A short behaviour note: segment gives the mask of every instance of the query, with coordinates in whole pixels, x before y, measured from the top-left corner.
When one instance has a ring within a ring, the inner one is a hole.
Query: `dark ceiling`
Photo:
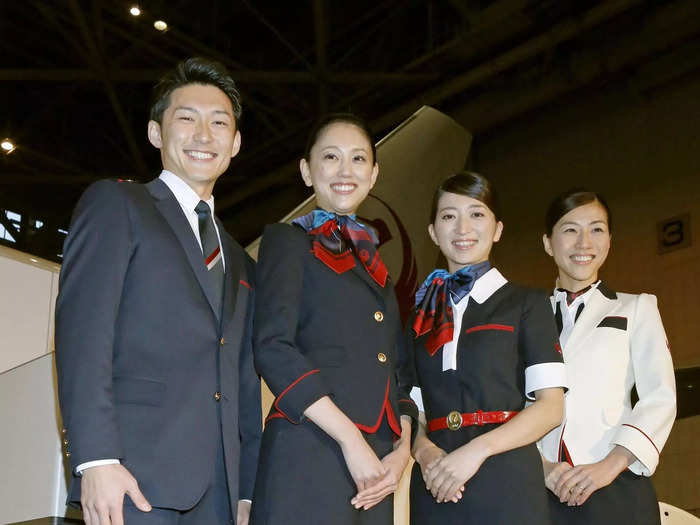
[[[229,67],[243,94],[243,148],[215,189],[217,211],[233,235],[244,245],[259,235],[265,223],[276,221],[308,195],[295,170],[311,123],[325,111],[354,111],[369,119],[378,138],[425,103],[453,115],[476,135],[476,141],[551,105],[575,103],[601,90],[618,87],[640,94],[700,69],[700,3],[696,0],[492,0],[395,0],[227,1],[145,0],[138,2],[99,0],[0,0],[0,138],[11,137],[18,147],[11,155],[0,155],[0,210],[11,210],[23,217],[19,222],[0,213],[0,224],[17,239],[1,242],[56,261],[62,239],[55,231],[67,228],[71,211],[79,195],[92,180],[114,177],[146,181],[159,173],[159,153],[145,140],[150,88],[161,74],[184,57],[198,55],[218,59]],[[158,32],[152,25],[157,18],[168,22],[168,31]],[[135,3],[143,10],[138,18],[128,12]]]

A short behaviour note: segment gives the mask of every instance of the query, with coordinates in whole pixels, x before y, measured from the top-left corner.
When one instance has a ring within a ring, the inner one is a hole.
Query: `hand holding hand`
[[[581,505],[588,499],[593,492],[608,485],[616,479],[618,475],[637,459],[633,453],[620,445],[616,445],[605,458],[597,463],[578,465],[563,473],[555,485],[554,493],[559,497],[562,503],[566,503],[570,506]]]
[[[91,467],[83,471],[81,483],[81,502],[83,510],[83,515],[86,525],[123,525],[123,503],[125,493],[129,496],[136,508],[144,512],[150,512],[151,506],[139,489],[137,481],[125,467],[119,464],[111,464],[101,466]]]
[[[355,508],[366,510],[381,502],[386,496],[395,492],[408,462],[410,455],[409,449],[406,447],[398,448],[386,455],[381,461],[386,470],[386,474],[373,485],[359,492],[351,501]]]
[[[426,482],[426,486],[438,503],[449,501],[461,494],[467,481],[473,477],[487,457],[486,451],[480,446],[479,439],[475,439],[428,465],[424,478]]]
[[[543,459],[543,467],[545,479],[545,486],[556,495],[558,495],[556,487],[562,474],[566,472],[572,468],[570,464],[566,462],[550,462]]]
[[[360,432],[358,431],[352,438],[340,444],[345,461],[351,476],[357,487],[358,493],[375,484],[386,474],[387,469],[379,460]]]

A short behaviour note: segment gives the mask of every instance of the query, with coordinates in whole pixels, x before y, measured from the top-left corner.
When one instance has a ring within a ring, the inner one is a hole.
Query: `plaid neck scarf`
[[[489,260],[475,265],[465,267],[452,274],[443,269],[434,270],[426,279],[416,293],[416,315],[413,327],[416,338],[426,333],[431,332],[426,342],[426,349],[432,357],[441,346],[453,340],[453,313],[448,294],[449,293],[455,304],[465,297],[472,289],[476,280],[490,270],[491,266]]]
[[[365,269],[377,284],[384,288],[388,275],[388,271],[382,260],[376,247],[378,240],[372,229],[356,221],[356,215],[339,215],[320,209],[316,209],[306,215],[295,219],[291,222],[301,227],[313,238],[312,245],[312,250],[315,256],[330,268],[339,274],[346,272],[355,266],[355,257],[360,260]]]

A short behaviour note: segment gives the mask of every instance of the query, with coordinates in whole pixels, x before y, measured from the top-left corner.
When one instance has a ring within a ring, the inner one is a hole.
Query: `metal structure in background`
[[[216,187],[217,210],[233,235],[245,245],[259,235],[264,224],[275,221],[309,194],[297,176],[297,162],[311,123],[324,111],[353,111],[368,117],[379,137],[427,103],[441,110],[475,133],[476,155],[480,136],[492,134],[549,107],[593,97],[603,88],[620,89],[633,98],[650,96],[655,88],[700,71],[700,3],[695,0],[454,0],[380,0],[285,2],[254,2],[246,0],[212,3],[206,9],[191,0],[143,0],[138,18],[128,12],[133,3],[119,0],[69,0],[64,3],[31,0],[3,4],[0,19],[0,100],[3,105],[0,138],[13,139],[14,152],[0,151],[0,243],[60,262],[61,245],[75,201],[89,183],[100,178],[126,178],[145,181],[159,173],[159,156],[145,138],[150,88],[162,73],[186,56],[201,55],[217,59],[229,66],[244,96],[243,149]],[[152,27],[157,18],[166,21],[169,29],[161,32]]]

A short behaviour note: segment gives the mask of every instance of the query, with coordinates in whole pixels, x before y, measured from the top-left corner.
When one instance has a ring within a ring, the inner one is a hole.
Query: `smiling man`
[[[73,477],[68,501],[81,503],[87,525],[205,524],[248,523],[261,432],[260,385],[252,363],[251,333],[254,286],[253,262],[214,216],[213,187],[240,149],[241,137],[237,126],[241,112],[240,97],[232,79],[221,64],[194,57],[181,63],[155,87],[147,138],[161,153],[163,172],[147,185],[101,181],[87,189],[75,209],[71,230],[66,241],[56,311],[56,354],[64,437]]]

